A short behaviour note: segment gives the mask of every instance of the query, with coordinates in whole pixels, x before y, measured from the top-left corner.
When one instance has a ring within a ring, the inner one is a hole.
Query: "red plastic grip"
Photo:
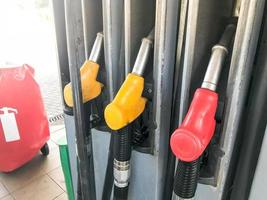
[[[209,143],[214,133],[216,123],[215,118],[218,100],[218,96],[216,92],[206,89],[201,88],[196,90],[193,100],[191,104],[188,112],[183,122],[179,128],[175,130],[171,137],[170,143],[172,151],[177,158],[184,161],[190,162],[197,159],[203,152]]]

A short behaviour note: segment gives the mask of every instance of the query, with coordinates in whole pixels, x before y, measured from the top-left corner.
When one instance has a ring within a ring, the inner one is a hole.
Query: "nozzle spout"
[[[94,43],[91,53],[89,57],[89,60],[95,62],[96,64],[99,58],[102,45],[103,41],[103,33],[97,33],[97,36]]]
[[[142,39],[142,43],[137,56],[132,72],[133,73],[137,75],[142,76],[144,74],[145,68],[149,55],[150,49],[152,48],[154,37],[154,28],[153,28],[148,36]]]

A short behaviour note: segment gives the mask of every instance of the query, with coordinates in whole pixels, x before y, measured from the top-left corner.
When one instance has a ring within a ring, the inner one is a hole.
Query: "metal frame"
[[[257,25],[261,26],[260,36],[255,57],[251,67],[251,79],[244,109],[240,123],[240,125],[236,139],[239,145],[234,146],[232,157],[235,157],[236,152],[240,152],[236,158],[236,168],[232,169],[233,178],[231,182],[231,196],[229,195],[232,200],[237,199],[248,199],[254,175],[256,168],[263,169],[265,168],[260,165],[266,161],[262,160],[258,160],[260,154],[264,154],[265,149],[262,143],[267,138],[264,139],[267,121],[267,109],[266,105],[267,101],[267,61],[266,57],[267,47],[266,43],[267,21],[266,5],[265,3],[263,22]],[[257,182],[260,182],[260,178],[264,179],[264,173],[260,175],[256,172],[256,184],[258,188],[253,186],[255,191],[260,190],[261,186]],[[263,190],[257,194],[255,192],[253,197],[265,192]],[[260,197],[254,199],[261,199]],[[261,178],[258,177],[257,176],[261,176]]]
[[[155,147],[154,152],[157,168],[155,173],[157,174],[155,182],[157,194],[155,199],[164,199],[163,192],[163,186],[164,182],[162,182],[167,174],[166,167],[167,156],[169,145],[170,118],[173,90],[173,80],[176,52],[176,45],[178,25],[180,1],[162,0],[164,1],[157,1],[156,10],[155,35],[154,52],[154,66],[153,70],[154,84],[153,110],[155,122],[157,127],[154,132],[155,138],[154,143]]]

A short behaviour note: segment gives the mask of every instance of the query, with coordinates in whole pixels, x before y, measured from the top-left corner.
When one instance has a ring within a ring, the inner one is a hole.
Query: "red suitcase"
[[[49,130],[49,126],[42,99],[40,89],[34,78],[34,69],[28,65],[23,65],[23,66],[8,68],[0,68],[0,171],[5,172],[9,172],[18,168],[30,160],[41,150],[43,154],[48,154],[49,150],[47,145],[50,135]]]

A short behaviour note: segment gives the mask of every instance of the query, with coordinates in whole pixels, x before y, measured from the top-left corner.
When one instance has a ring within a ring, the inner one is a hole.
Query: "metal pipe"
[[[125,41],[125,77],[130,73],[131,69],[130,70],[131,62],[131,48],[132,50],[131,41],[131,17],[132,13],[131,8],[131,0],[128,0],[124,1],[124,23]]]
[[[233,11],[232,9],[232,14],[233,16],[238,17],[240,13],[241,1],[243,0],[237,0],[234,2]]]
[[[121,52],[121,48],[123,44],[121,40],[123,31],[123,15],[123,0],[116,1],[106,0],[102,0],[103,16],[103,22],[104,42],[105,46],[104,50],[107,75],[107,86],[109,94],[109,100],[112,101],[119,87],[119,83],[121,82],[118,72],[123,73],[118,69],[122,69],[120,63]],[[114,143],[114,134],[112,133],[109,146],[109,150],[108,161],[105,176],[102,198],[102,200],[110,199],[113,183],[113,159],[114,155],[113,151]]]
[[[182,69],[181,65],[182,61],[182,54],[185,41],[186,19],[187,10],[188,6],[188,0],[181,0],[181,1],[178,8],[179,8],[178,14],[179,18],[177,19],[178,21],[178,32],[177,41],[176,54],[174,74],[173,81],[173,88],[172,105],[171,109],[170,128],[169,137],[170,137],[172,133],[176,128],[178,126],[179,118],[179,107],[180,109],[179,102],[180,104],[179,97],[179,93],[181,84],[180,83]],[[176,158],[170,149],[168,150],[166,171],[168,172],[165,179],[163,194],[164,198],[168,199],[172,199],[171,198],[173,194],[173,186],[174,176],[176,164]]]
[[[200,5],[200,1],[198,0],[194,0],[190,1],[188,0],[188,7],[187,12],[188,12],[187,16],[186,29],[185,45],[183,63],[182,82],[180,98],[181,100],[180,104],[179,117],[179,124],[181,124],[182,120],[186,114],[189,102],[189,94],[190,86],[192,75],[195,52],[196,39],[197,33],[197,22],[199,9]]]
[[[59,72],[60,76],[59,76],[61,84],[61,93],[63,98],[64,87],[70,82],[70,74],[69,69],[68,54],[66,36],[66,31],[65,10],[65,6],[64,1],[53,0],[52,2],[54,22],[55,27],[56,39],[58,63]],[[70,162],[72,185],[74,194],[77,194],[78,178],[78,169],[76,160],[77,158],[75,139],[74,120],[73,114],[73,110],[70,106],[69,108],[63,99],[64,107],[63,109],[64,113],[64,118],[65,128],[67,133],[66,135],[67,139]],[[73,134],[67,134],[71,132]]]
[[[217,83],[218,83],[222,68],[223,65],[226,57],[228,53],[228,49],[231,42],[236,29],[236,25],[231,24],[226,27],[226,28],[218,44],[213,47],[212,49],[212,53],[203,82],[201,87],[204,88],[214,91],[216,90]]]
[[[89,60],[94,62],[97,63],[98,59],[99,59],[102,45],[104,36],[102,32],[101,33],[97,33],[97,37],[96,38],[92,49],[89,57]]]
[[[216,87],[219,80],[220,75],[226,56],[228,52],[226,48],[222,46],[218,45],[217,45],[212,48],[212,55],[210,59],[209,63],[205,76],[204,80],[201,87],[204,88],[214,91],[216,90]]]
[[[154,27],[147,37],[142,39],[142,43],[137,56],[132,72],[133,73],[138,75],[141,76],[144,74],[145,69],[148,59],[150,50],[152,47],[153,42],[154,38]]]
[[[81,10],[81,2],[79,1],[65,0],[65,12],[66,22],[67,44],[69,60],[70,76],[72,84],[72,90],[74,105],[73,112],[74,110],[74,115],[76,134],[77,149],[78,159],[78,163],[80,182],[81,189],[82,199],[96,199],[95,183],[94,176],[93,152],[92,148],[91,131],[86,129],[86,123],[85,114],[81,89],[80,71],[80,67],[85,59],[85,52],[83,38],[83,28]],[[81,198],[79,195],[78,199]]]

